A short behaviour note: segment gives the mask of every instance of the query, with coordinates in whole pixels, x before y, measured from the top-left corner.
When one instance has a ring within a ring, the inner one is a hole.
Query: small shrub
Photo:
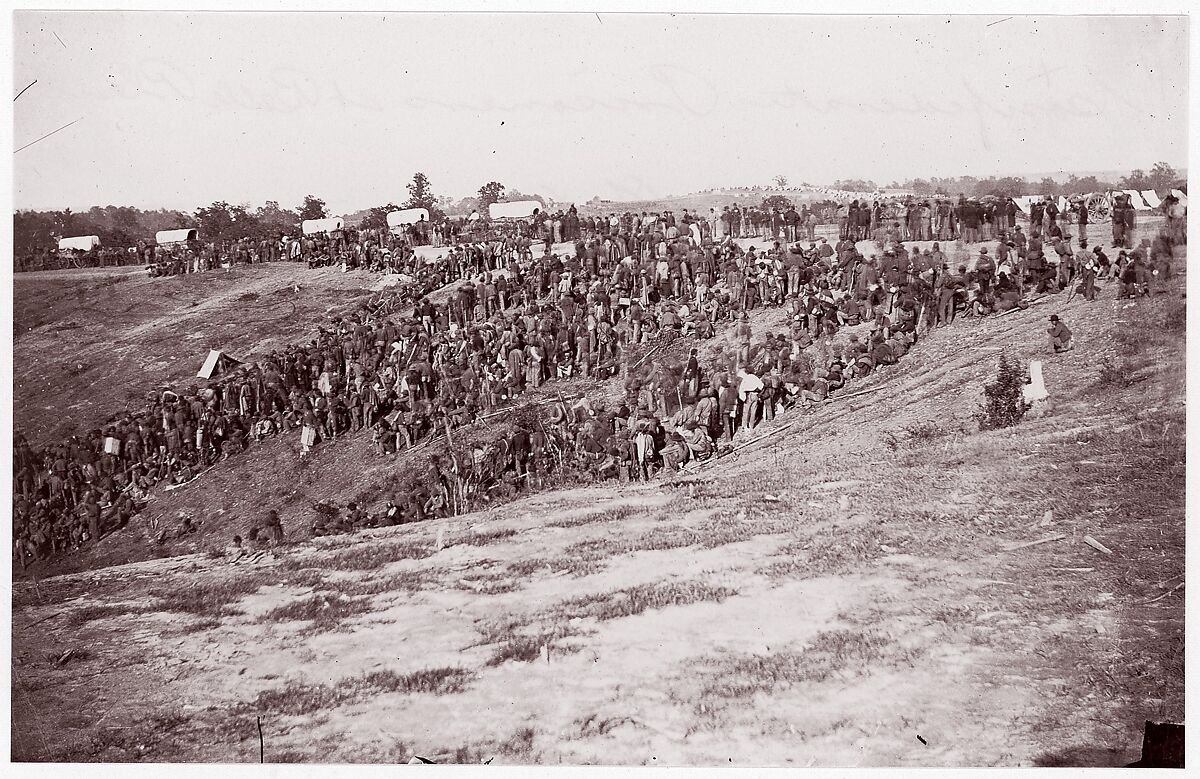
[[[935,422],[928,422],[911,425],[904,428],[906,434],[910,443],[915,446],[919,446],[926,445],[932,442],[949,435],[951,431]]]
[[[906,426],[899,431],[885,431],[882,435],[883,442],[889,450],[895,452],[905,448],[926,446],[952,433],[952,431],[933,421]]]
[[[903,439],[894,431],[888,430],[883,432],[881,437],[883,442],[888,449],[893,452],[899,451],[901,447]]]
[[[999,429],[1013,426],[1018,423],[1031,406],[1024,401],[1023,391],[1026,381],[1024,372],[1017,363],[1009,360],[1005,352],[1000,353],[996,380],[984,386],[985,403],[978,409],[977,418],[981,430]]]

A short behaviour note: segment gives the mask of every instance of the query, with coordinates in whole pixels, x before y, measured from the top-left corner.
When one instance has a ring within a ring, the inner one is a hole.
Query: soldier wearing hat
[[[979,292],[981,297],[985,297],[989,294],[996,270],[996,266],[986,247],[982,247],[976,260],[974,272],[975,280],[979,286]]]
[[[1073,349],[1072,340],[1072,333],[1057,315],[1050,315],[1050,324],[1047,331],[1050,337],[1051,345],[1055,353],[1059,353]]]

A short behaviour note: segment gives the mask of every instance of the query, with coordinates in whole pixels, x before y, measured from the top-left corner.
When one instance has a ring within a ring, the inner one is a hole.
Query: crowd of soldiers
[[[893,223],[866,257],[849,235],[832,246],[824,239],[746,248],[734,240],[740,228],[713,211],[709,217],[629,214],[592,222],[560,257],[548,243],[533,253],[527,228],[492,234],[430,260],[400,241],[382,269],[371,256],[387,236],[369,231],[346,234],[347,246],[325,244],[367,258],[362,267],[397,271],[410,276],[387,311],[370,308],[320,327],[313,341],[269,354],[202,388],[157,394],[141,413],[121,415],[102,428],[37,451],[18,435],[15,448],[14,558],[22,562],[59,555],[126,523],[157,487],[184,484],[205,469],[263,439],[296,430],[303,457],[321,442],[370,429],[377,455],[393,456],[506,407],[555,378],[626,376],[626,399],[618,408],[558,403],[548,418],[468,457],[452,452],[411,484],[415,502],[392,512],[395,522],[465,510],[489,483],[519,490],[557,468],[583,470],[599,478],[639,479],[709,457],[739,432],[790,407],[822,402],[851,378],[896,362],[928,328],[951,323],[958,312],[979,316],[1021,305],[1026,291],[1055,292],[1081,280],[1088,300],[1095,297],[1095,278],[1118,277],[1122,294],[1147,294],[1154,269],[1169,273],[1171,245],[1163,236],[1110,262],[1099,247],[1073,249],[1060,221],[1046,218],[1026,236],[1019,225],[1001,232],[994,248],[955,268],[937,243],[924,250],[907,246]],[[660,360],[633,367],[629,355],[683,335],[705,340],[729,325],[737,351],[702,368],[694,349],[684,365]],[[786,309],[788,328],[753,345],[749,313],[764,305]],[[863,342],[853,335],[844,353],[830,353],[831,340],[841,326],[872,325]],[[377,521],[361,508],[362,522]]]
[[[966,244],[992,240],[1015,227],[1019,208],[1012,198],[989,197],[977,199],[960,196],[956,202],[946,197],[920,200],[910,198],[892,202],[875,200],[870,203],[856,200],[838,207],[839,237],[853,240],[896,241],[962,241]]]

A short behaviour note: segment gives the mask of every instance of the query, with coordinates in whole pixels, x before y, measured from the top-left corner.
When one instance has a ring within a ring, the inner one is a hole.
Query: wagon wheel
[[[1086,206],[1089,216],[1089,221],[1093,223],[1108,222],[1111,218],[1111,204],[1107,195],[1101,193],[1097,193],[1090,196],[1086,199]]]

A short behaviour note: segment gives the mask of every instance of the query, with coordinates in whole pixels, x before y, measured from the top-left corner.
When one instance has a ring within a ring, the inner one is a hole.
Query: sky
[[[14,16],[14,92],[37,79],[14,103],[14,207],[83,210],[95,204],[191,210],[214,201],[295,207],[311,192],[340,214],[404,199],[414,171],[426,172],[437,194],[465,198],[489,181],[564,201],[653,198],[717,187],[768,184],[775,175],[816,184],[861,177],[882,184],[916,177],[1148,169],[1158,160],[1187,168],[1188,26],[1184,17],[822,16],[615,14],[446,14],[87,12],[17,12]]]

